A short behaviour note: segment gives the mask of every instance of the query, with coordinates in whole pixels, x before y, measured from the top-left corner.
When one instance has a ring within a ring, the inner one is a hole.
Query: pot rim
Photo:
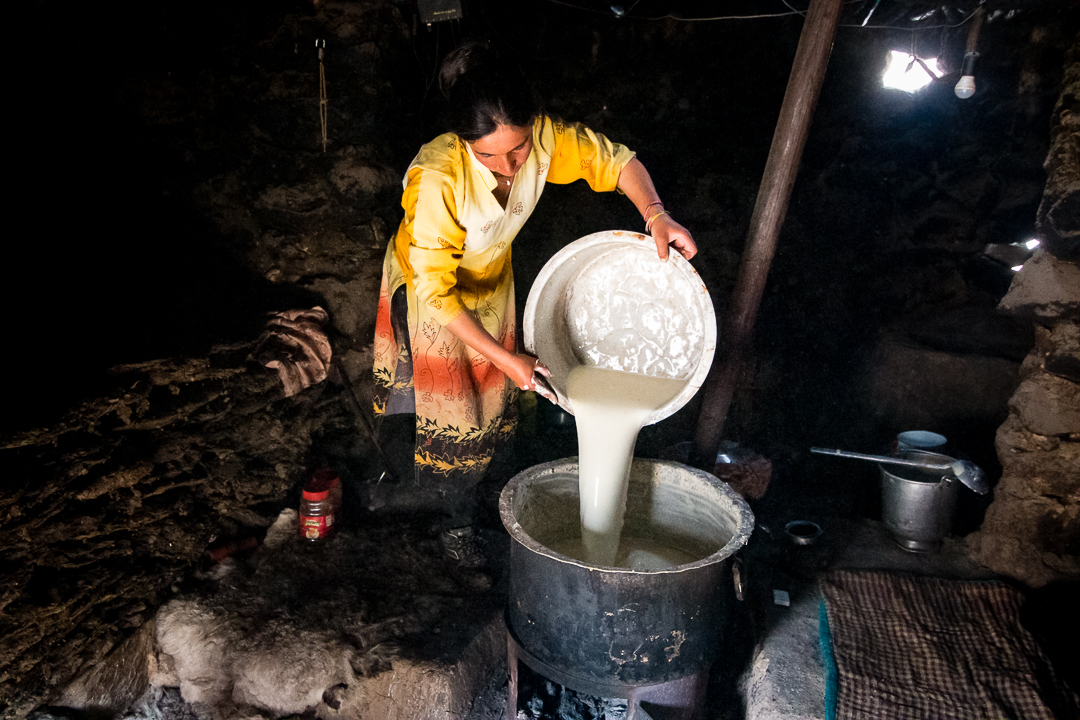
[[[574,456],[533,466],[515,475],[504,487],[500,494],[499,511],[502,522],[512,539],[530,551],[564,564],[577,566],[592,572],[631,576],[644,576],[687,572],[722,562],[730,558],[748,542],[754,527],[755,518],[747,502],[726,483],[706,472],[690,466],[672,461],[634,458],[634,466],[647,465],[679,468],[718,491],[734,506],[737,523],[728,542],[716,552],[692,562],[661,570],[638,570],[617,567],[593,565],[562,554],[538,542],[527,533],[513,514],[513,501],[516,490],[524,481],[547,475],[576,473],[578,457]]]

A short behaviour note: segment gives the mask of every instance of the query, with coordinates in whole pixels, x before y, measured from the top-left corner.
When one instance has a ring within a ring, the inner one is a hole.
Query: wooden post
[[[806,17],[750,224],[750,228],[735,287],[731,311],[718,339],[719,356],[706,381],[702,406],[698,418],[694,444],[693,464],[710,472],[713,468],[737,380],[752,342],[752,333],[780,230],[785,218],[792,189],[830,55],[843,0],[811,0]]]

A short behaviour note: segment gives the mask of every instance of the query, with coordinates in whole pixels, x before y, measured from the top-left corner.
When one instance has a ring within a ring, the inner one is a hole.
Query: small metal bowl
[[[805,520],[797,520],[788,523],[785,527],[785,531],[789,538],[794,544],[806,546],[814,544],[822,534],[822,530],[820,526],[813,522]]]

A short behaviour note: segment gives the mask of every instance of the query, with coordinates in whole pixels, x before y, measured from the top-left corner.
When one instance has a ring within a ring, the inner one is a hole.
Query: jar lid
[[[323,490],[317,491],[315,490],[303,490],[303,499],[307,500],[318,501],[325,500],[329,495],[329,490]]]
[[[305,486],[305,491],[319,492],[331,490],[336,488],[341,484],[337,474],[333,470],[327,469],[323,469],[315,472],[308,481]]]

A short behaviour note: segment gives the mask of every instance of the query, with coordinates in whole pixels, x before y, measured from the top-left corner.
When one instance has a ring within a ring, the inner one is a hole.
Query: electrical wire
[[[747,15],[734,15],[710,17],[698,18],[690,18],[679,16],[673,14],[651,17],[638,17],[632,18],[650,21],[654,21],[668,19],[684,22],[704,22],[734,20],[744,20],[783,17],[795,15],[805,15],[805,13],[793,9],[787,12]]]
[[[786,0],[781,0],[781,2],[793,12],[800,15],[805,16],[806,12],[798,10],[794,7]],[[849,3],[844,3],[847,4]]]
[[[424,92],[421,98],[419,108],[419,115],[423,116],[431,94],[432,87],[437,84],[440,64],[440,41],[442,37],[442,25],[448,23],[437,23],[433,29],[433,46],[430,65],[430,75],[428,69],[429,63],[421,59],[418,47],[416,29],[415,25],[411,44],[413,53],[418,69],[424,80]],[[448,31],[451,36],[451,48],[458,44],[458,21],[454,20],[449,23],[450,27]],[[420,133],[421,142],[427,142],[424,138],[424,130],[421,124]]]
[[[573,4],[564,0],[545,0],[549,3],[560,5],[584,12],[588,12],[601,15],[608,16],[613,14],[609,11],[596,10],[591,8],[583,7]]]
[[[940,24],[915,27],[907,26],[875,25],[868,25],[864,26],[860,25],[840,24],[839,27],[870,29],[886,29],[912,31],[921,31],[937,29],[950,29],[960,27],[966,24],[976,15],[973,11],[968,17],[958,23],[952,24]]]
[[[702,22],[761,19],[787,17],[794,15],[805,16],[807,11],[801,11],[792,6],[787,0],[780,0],[790,10],[786,12],[770,13],[747,15],[732,15],[709,17],[691,18],[670,14],[655,16],[630,16],[629,12],[639,4],[641,0],[637,0],[630,9],[617,17],[648,21],[656,21],[668,19],[683,22]],[[962,26],[971,20],[975,13],[971,12],[962,22],[951,24],[940,24],[915,27],[910,26],[846,24],[841,23],[837,27],[868,29],[883,29],[920,31],[945,28],[950,29]],[[547,2],[571,8],[579,11],[608,16],[612,13],[578,5],[564,0],[545,0]],[[846,0],[845,4],[851,4],[860,0]]]
[[[788,16],[794,14],[806,14],[796,11],[770,14],[748,15],[736,15],[700,18],[686,18],[672,14],[657,16],[630,16],[629,14],[642,0],[637,0],[631,8],[617,17],[651,21],[670,19],[687,22],[700,22],[707,21],[767,18]],[[608,16],[612,15],[612,11],[604,11],[580,6],[564,0],[545,0],[550,3],[560,5],[584,12]]]
[[[721,16],[702,18],[688,18],[669,14],[663,16],[643,18],[634,18],[652,21],[666,19],[670,19],[682,22],[703,22],[733,20],[744,20],[783,17],[794,15],[802,15],[806,14],[796,11],[786,12],[766,14],[744,15]]]

